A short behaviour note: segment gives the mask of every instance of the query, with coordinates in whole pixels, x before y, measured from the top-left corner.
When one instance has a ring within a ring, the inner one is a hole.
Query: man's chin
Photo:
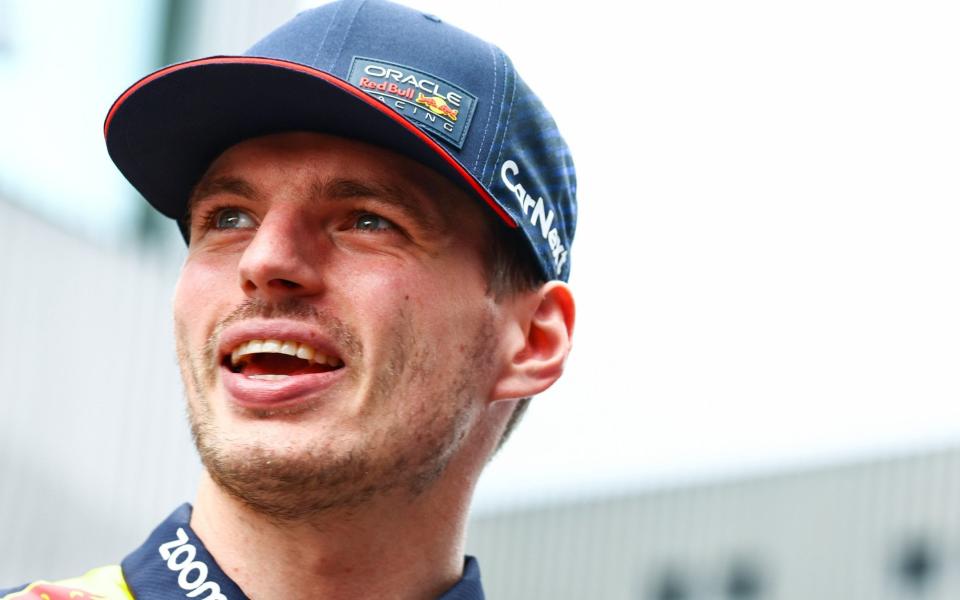
[[[372,431],[353,432],[342,424],[290,423],[275,419],[257,421],[234,417],[215,421],[191,414],[191,428],[200,457],[210,476],[220,489],[257,512],[280,522],[313,521],[329,513],[353,509],[377,498],[401,496],[412,499],[424,492],[443,472],[458,438],[457,427],[450,427],[449,435],[433,439],[433,444],[420,447],[405,440],[403,431]]]
[[[276,435],[270,431],[261,431],[254,436],[251,432],[237,431],[227,439],[212,438],[202,427],[195,430],[197,449],[209,475],[219,488],[256,511],[279,521],[299,521],[312,519],[332,510],[351,508],[362,504],[392,484],[384,478],[381,470],[373,468],[366,453],[359,450],[339,452],[328,445],[291,442],[298,437]]]

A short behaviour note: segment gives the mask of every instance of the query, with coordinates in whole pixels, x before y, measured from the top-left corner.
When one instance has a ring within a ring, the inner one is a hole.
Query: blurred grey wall
[[[474,518],[468,537],[468,550],[479,558],[488,597],[503,600],[551,599],[658,600],[944,600],[960,598],[960,448],[940,452],[672,489],[657,489],[586,501],[560,503]]]
[[[110,252],[58,229],[0,200],[0,360],[0,381],[5,382],[0,411],[0,587],[38,578],[73,576],[97,565],[116,562],[144,539],[155,524],[179,503],[191,499],[199,469],[189,438],[173,346],[170,301],[179,260]]]

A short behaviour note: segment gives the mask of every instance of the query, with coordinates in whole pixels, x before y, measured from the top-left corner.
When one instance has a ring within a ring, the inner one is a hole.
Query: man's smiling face
[[[490,241],[483,207],[436,173],[389,150],[321,134],[289,133],[248,140],[229,149],[213,163],[195,190],[191,206],[190,247],[174,299],[177,343],[195,438],[206,468],[221,486],[254,507],[281,519],[308,516],[332,507],[349,506],[383,493],[418,493],[434,482],[478,420],[495,384],[505,352],[499,347],[500,307],[488,294],[483,250]]]

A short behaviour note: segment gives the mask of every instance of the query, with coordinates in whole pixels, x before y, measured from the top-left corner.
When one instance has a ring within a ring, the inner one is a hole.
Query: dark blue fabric
[[[475,558],[468,556],[465,560],[464,571],[461,579],[456,585],[436,600],[484,600],[485,596],[481,584],[479,565]]]
[[[507,198],[513,202],[501,200],[501,204],[522,227],[527,238],[536,250],[540,262],[546,270],[554,269],[551,278],[568,280],[570,271],[570,257],[558,257],[549,243],[545,242],[540,226],[532,221],[532,209],[525,209],[502,179],[500,169],[506,159],[516,161],[520,172],[510,179],[522,184],[526,192],[535,200],[542,198],[547,209],[553,211],[552,227],[558,231],[560,243],[568,254],[574,237],[577,217],[576,176],[571,153],[563,139],[555,122],[547,110],[521,79],[517,76],[515,87],[516,91],[509,116],[510,132],[502,142],[499,156],[492,158],[491,166],[495,166],[490,189],[497,199]]]
[[[206,587],[214,591],[200,593],[196,597],[202,600],[218,598],[213,592],[217,591],[228,600],[242,600],[247,598],[237,585],[226,576],[189,525],[192,507],[185,503],[179,507],[152,532],[144,544],[124,559],[121,564],[124,577],[136,600],[167,600],[173,597],[180,597],[190,590],[182,588],[177,579],[185,574],[186,581],[196,589]],[[443,594],[438,600],[484,600],[479,568],[476,560],[469,556],[465,559],[463,576],[455,586]],[[201,578],[201,568],[189,566],[201,563],[205,566],[206,576]],[[166,560],[161,554],[160,548],[166,546],[169,554]],[[186,551],[188,545],[194,550]]]

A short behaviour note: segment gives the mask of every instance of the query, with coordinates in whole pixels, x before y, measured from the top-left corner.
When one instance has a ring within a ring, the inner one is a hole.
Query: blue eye
[[[358,216],[354,225],[356,229],[367,231],[379,231],[393,228],[393,224],[386,219],[375,214],[365,213]]]
[[[236,208],[224,208],[217,211],[214,216],[213,223],[215,228],[220,229],[231,229],[250,228],[255,227],[255,223],[250,215]]]

